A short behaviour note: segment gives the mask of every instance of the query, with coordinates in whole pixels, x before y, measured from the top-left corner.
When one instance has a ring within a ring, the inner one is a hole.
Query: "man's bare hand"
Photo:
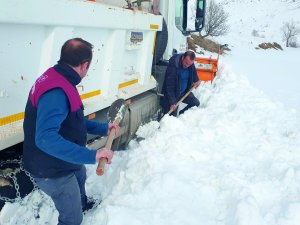
[[[107,160],[107,164],[110,164],[113,156],[113,151],[105,148],[101,148],[103,149],[98,149],[96,153],[96,162],[99,162],[101,158],[105,158]]]
[[[193,86],[197,87],[196,88],[200,85],[201,81],[200,80],[198,81],[193,83]]]
[[[110,133],[113,128],[116,136],[119,134],[120,130],[120,126],[116,124],[112,123],[109,123],[108,126],[108,132]]]
[[[170,106],[170,110],[172,110],[172,112],[176,111],[177,106],[174,104]]]

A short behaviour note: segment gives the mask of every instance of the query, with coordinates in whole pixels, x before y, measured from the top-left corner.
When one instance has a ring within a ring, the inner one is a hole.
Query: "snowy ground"
[[[247,76],[247,77],[253,86],[261,90],[275,102],[278,102],[289,108],[297,109],[300,113],[300,85],[299,80],[300,73],[297,65],[300,65],[300,49],[296,49],[290,48],[283,51],[273,50],[269,50],[241,49],[241,51],[236,50],[236,53],[229,53],[227,57],[224,58],[224,62],[228,67],[229,65],[239,74]],[[248,54],[244,54],[246,50]]]
[[[237,30],[233,29],[231,34],[219,39],[223,43],[228,43],[233,50],[221,59],[218,75],[213,84],[204,83],[194,92],[201,102],[201,108],[194,108],[177,118],[166,116],[160,123],[152,122],[141,127],[138,133],[145,140],[131,142],[128,150],[116,153],[112,162],[103,178],[95,175],[95,166],[88,166],[87,193],[92,197],[104,200],[98,207],[88,212],[84,217],[83,225],[97,224],[106,225],[239,225],[298,225],[300,220],[300,93],[300,76],[296,70],[299,66],[300,49],[268,50],[254,50],[257,43],[273,41],[281,42],[275,38],[258,40],[251,36],[251,28],[249,28],[250,33],[238,35]],[[7,225],[56,224],[58,214],[49,198],[35,191],[21,203],[6,204],[0,214],[0,224]],[[285,5],[286,1],[267,0],[263,2],[253,0],[258,13],[256,14],[262,21],[266,4],[274,3],[275,7]],[[244,1],[232,0],[228,6],[228,10],[237,10],[239,4],[248,10],[247,6],[251,1]],[[34,218],[35,209],[39,209],[40,218]],[[273,30],[264,34],[271,38]],[[237,15],[231,20],[237,20]]]

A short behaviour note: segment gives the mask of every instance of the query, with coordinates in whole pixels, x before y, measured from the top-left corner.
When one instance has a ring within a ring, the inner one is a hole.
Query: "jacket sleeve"
[[[90,134],[92,134],[106,136],[108,132],[108,123],[100,123],[93,121],[89,120],[85,118],[86,128],[87,126],[87,132]]]
[[[69,111],[69,103],[66,95],[62,89],[57,88],[49,91],[42,95],[39,100],[37,109],[36,130],[35,142],[37,147],[41,150],[50,155],[70,163],[79,164],[94,164],[96,161],[96,151],[92,151],[85,147],[78,145],[63,138],[59,133],[60,128],[62,123],[68,115]]]
[[[175,95],[176,81],[176,77],[177,73],[176,72],[176,68],[174,63],[170,63],[167,68],[165,76],[165,94],[167,98],[169,101],[170,105],[176,104],[177,100]]]

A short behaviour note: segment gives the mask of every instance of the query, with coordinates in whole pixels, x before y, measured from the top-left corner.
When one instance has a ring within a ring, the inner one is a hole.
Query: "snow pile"
[[[260,92],[252,88],[245,78],[236,76],[227,71],[223,71],[222,78],[216,82],[216,87],[210,86],[202,87],[197,94],[207,96],[206,108],[192,109],[177,119],[173,117],[166,117],[161,121],[159,130],[151,137],[130,148],[128,152],[128,160],[111,192],[105,199],[102,205],[93,214],[86,217],[86,224],[98,222],[102,224],[234,224],[296,224],[300,207],[300,195],[298,185],[300,177],[299,167],[300,151],[299,114],[285,109],[271,102]]]
[[[153,136],[155,132],[156,132],[160,125],[158,121],[152,121],[150,122],[139,127],[139,128],[136,133],[136,134],[138,137],[145,138]]]
[[[244,225],[267,224],[296,225],[299,220],[300,200],[300,191],[299,187],[300,177],[299,163],[300,159],[300,116],[296,111],[288,110],[278,104],[272,102],[260,91],[253,88],[245,77],[235,75],[230,68],[222,66],[221,76],[217,78],[213,84],[205,83],[195,93],[203,104],[200,108],[194,108],[177,118],[166,116],[159,124],[144,126],[143,134],[151,134],[139,143],[132,141],[128,151],[116,153],[113,162],[109,167],[104,177],[95,176],[95,166],[88,166],[87,193],[92,196],[103,199],[101,205],[87,213],[82,224],[132,225],[171,224],[177,225],[188,224],[231,224]],[[22,204],[6,204],[1,213],[0,220],[1,224],[55,224],[57,213],[50,199],[46,197],[38,203],[32,204],[40,199],[39,194],[35,193]],[[38,205],[40,218],[35,219],[33,205]]]

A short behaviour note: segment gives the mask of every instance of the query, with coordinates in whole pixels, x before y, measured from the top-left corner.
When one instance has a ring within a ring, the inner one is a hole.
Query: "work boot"
[[[99,204],[100,206],[101,200],[99,199],[95,199],[91,197],[87,197],[87,200],[85,205],[82,209],[82,210],[84,214],[88,212],[91,209],[96,208]]]

